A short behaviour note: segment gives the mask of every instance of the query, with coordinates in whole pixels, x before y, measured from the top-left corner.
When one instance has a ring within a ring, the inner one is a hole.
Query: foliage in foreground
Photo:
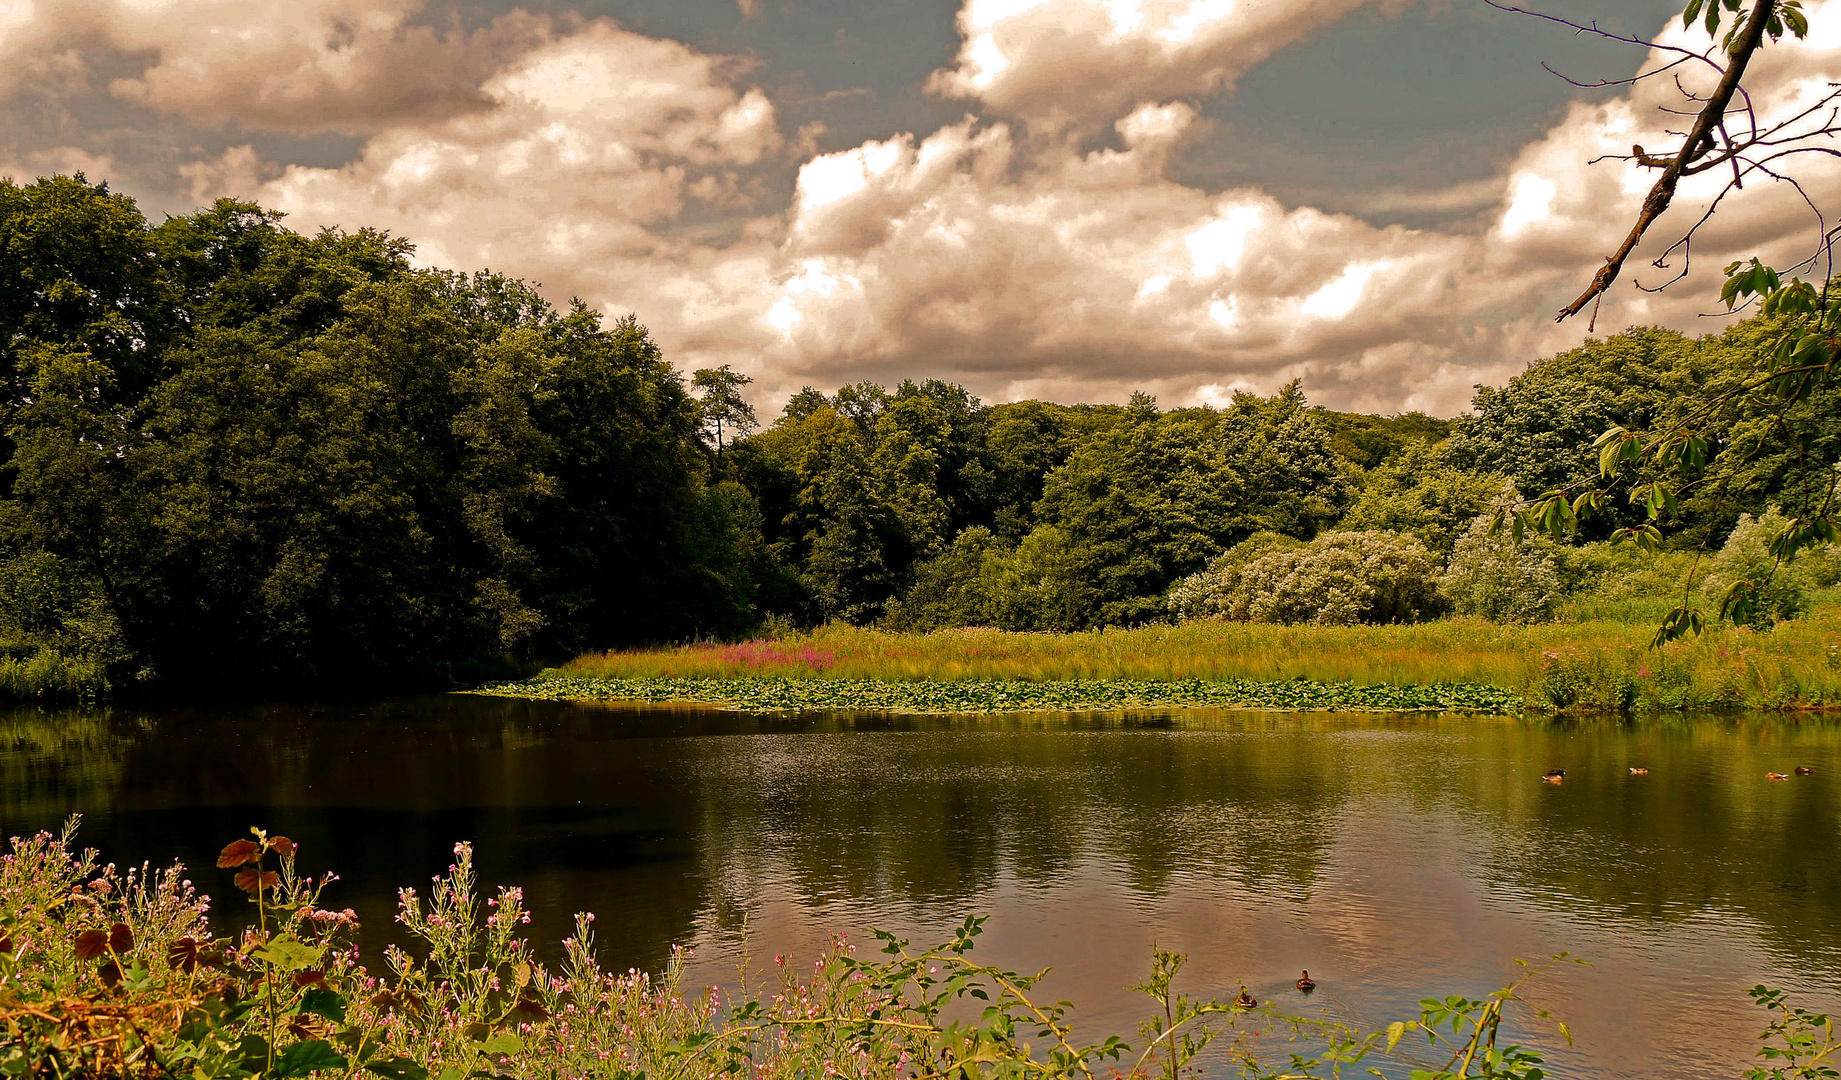
[[[1174,987],[1185,958],[1159,949],[1141,990],[1153,1004],[1138,1037],[1076,1038],[1069,1002],[1042,999],[1040,978],[972,960],[983,920],[969,916],[946,943],[925,950],[880,932],[880,959],[866,959],[840,937],[805,977],[780,957],[772,984],[724,993],[685,987],[682,950],[660,975],[605,973],[594,958],[593,915],[580,913],[556,971],[537,963],[519,929],[528,920],[518,888],[481,895],[466,843],[426,896],[402,889],[398,917],[414,946],[386,950],[387,971],[371,972],[359,962],[354,916],[320,906],[332,874],[316,882],[299,875],[292,841],[258,831],[225,847],[218,861],[254,905],[255,924],[233,940],[211,936],[207,906],[178,867],[120,873],[71,845],[75,819],[62,835],[16,839],[0,865],[0,1070],[4,1075],[239,1078],[372,1077],[390,1080],[521,1078],[861,1077],[954,1080],[995,1077],[1067,1080],[1101,1075],[1177,1079],[1208,1051],[1215,1067],[1269,1080],[1343,1076],[1357,1071],[1410,1080],[1482,1077],[1540,1080],[1541,1053],[1503,1038],[1505,1016],[1517,1030],[1545,1020],[1570,1042],[1566,1028],[1520,997],[1526,983],[1568,957],[1525,968],[1517,982],[1479,1000],[1458,996],[1423,1000],[1419,1015],[1370,1033],[1327,1020],[1289,1017],[1242,996],[1232,1001],[1193,998]],[[1782,992],[1758,987],[1752,996],[1772,1014],[1754,1077],[1817,1078],[1841,1050],[1827,1017],[1796,1008]]]

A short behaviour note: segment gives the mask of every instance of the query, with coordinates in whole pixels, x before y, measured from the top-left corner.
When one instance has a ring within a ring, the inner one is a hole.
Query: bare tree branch
[[[1669,208],[1683,171],[1714,148],[1712,131],[1722,121],[1750,60],[1762,42],[1776,0],[1755,0],[1751,14],[1730,47],[1728,63],[1718,84],[1687,133],[1680,150],[1653,185],[1628,236],[1595,275],[1589,287],[1557,315],[1556,322],[1574,315],[1601,296],[1615,281],[1629,255],[1656,219]]]

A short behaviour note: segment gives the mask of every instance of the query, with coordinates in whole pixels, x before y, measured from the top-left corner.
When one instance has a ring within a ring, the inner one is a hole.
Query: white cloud
[[[0,4],[0,95],[56,77],[72,87],[94,78],[97,58],[112,57],[109,67],[138,64],[139,71],[110,80],[108,90],[120,99],[207,125],[235,121],[247,127],[307,131],[372,131],[405,119],[447,116],[478,107],[480,81],[501,63],[551,35],[550,21],[517,10],[472,33],[413,23],[426,0],[291,0],[287,3],[253,5],[243,0],[12,0]]]
[[[681,366],[734,363],[771,399],[800,386],[927,374],[963,380],[989,398],[1119,399],[1145,388],[1172,405],[1301,379],[1317,400],[1347,408],[1457,410],[1478,381],[1499,381],[1533,357],[1578,343],[1583,324],[1553,325],[1551,309],[1582,284],[1634,215],[1650,180],[1643,169],[1588,160],[1644,140],[1665,146],[1664,83],[1570,110],[1485,190],[1474,183],[1413,198],[1478,209],[1474,225],[1445,232],[1373,225],[1250,190],[1205,191],[1173,179],[1180,149],[1203,127],[1196,108],[1178,98],[1216,91],[1279,46],[1352,9],[1360,0],[1307,0],[1293,9],[1249,0],[971,0],[959,16],[965,44],[956,67],[935,81],[983,111],[929,133],[895,133],[822,155],[783,141],[773,102],[743,81],[743,64],[601,22],[536,27],[472,54],[474,37],[414,29],[414,1],[302,0],[285,20],[248,30],[252,69],[222,40],[190,42],[150,24],[158,12],[250,20],[214,0],[104,1],[20,0],[0,9],[0,59],[19,55],[20,42],[78,42],[43,25],[60,12],[90,36],[145,32],[152,61],[117,92],[190,116],[315,126],[368,123],[361,153],[343,168],[286,167],[241,146],[183,169],[195,195],[255,195],[301,227],[379,225],[413,239],[424,262],[504,271],[541,281],[559,299],[575,293],[613,316],[635,310]],[[1755,185],[1717,217],[1695,252],[1696,277],[1657,297],[1630,288],[1665,276],[1636,260],[1598,316],[1601,331],[1648,319],[1702,329],[1709,267],[1756,252],[1775,258],[1807,241],[1811,225],[1787,186]],[[1769,48],[1753,69],[1759,108],[1780,113],[1841,77],[1841,41]],[[1080,151],[1077,139],[1041,138],[1044,124],[1113,125],[1121,147]],[[417,40],[442,51],[423,109],[414,71],[390,69]],[[1658,232],[1690,222],[1719,178],[1689,181]],[[1811,159],[1808,190],[1836,205],[1841,169]],[[360,120],[351,104],[380,84],[399,88],[381,100],[408,104]],[[803,157],[790,193],[762,185],[797,153]],[[1815,25],[1841,21],[1841,0],[1811,6]],[[343,17],[353,26],[333,44],[312,36]]]
[[[1351,264],[1335,279],[1327,283],[1302,301],[1298,309],[1305,314],[1331,320],[1344,318],[1352,312],[1361,301],[1369,281],[1377,272],[1388,269],[1392,264],[1382,262],[1367,264]]]
[[[1513,237],[1533,225],[1545,220],[1550,216],[1552,204],[1558,190],[1557,184],[1552,180],[1534,173],[1523,173],[1515,179],[1508,207],[1503,216],[1500,227],[1504,236]]]
[[[1143,101],[1211,95],[1224,90],[1280,48],[1305,37],[1367,2],[1397,11],[1407,0],[1304,0],[1284,4],[1261,0],[967,0],[957,19],[964,40],[953,67],[936,72],[930,85],[937,93],[979,100],[990,108],[1044,126],[1109,122]]]

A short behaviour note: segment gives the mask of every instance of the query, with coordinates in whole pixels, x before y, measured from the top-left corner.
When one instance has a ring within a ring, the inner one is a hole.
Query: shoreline
[[[696,705],[747,713],[841,711],[947,715],[991,713],[1128,711],[1151,708],[1205,708],[1279,712],[1452,713],[1504,716],[1525,712],[1521,695],[1503,688],[1469,684],[1441,684],[1406,686],[1322,682],[1298,679],[1281,682],[1250,680],[892,680],[777,677],[619,678],[540,676],[532,680],[491,684],[463,693],[542,700],[564,700]]]
[[[545,674],[528,680],[494,683],[456,693],[532,700],[605,702],[610,704],[689,706],[756,715],[838,712],[941,716],[1028,713],[1122,713],[1150,709],[1203,709],[1280,713],[1336,713],[1389,715],[1465,715],[1479,717],[1562,716],[1660,716],[1709,713],[1772,712],[1787,715],[1825,715],[1841,712],[1841,705],[1831,702],[1786,702],[1771,706],[1740,704],[1616,708],[1584,703],[1561,709],[1533,701],[1513,689],[1477,684],[1364,684],[1296,679],[1282,681],[1109,679],[1033,681],[1025,680],[896,680],[781,677],[598,678]]]

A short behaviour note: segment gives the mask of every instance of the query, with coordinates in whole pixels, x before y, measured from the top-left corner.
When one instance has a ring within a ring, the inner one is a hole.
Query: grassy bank
[[[761,710],[824,708],[966,711],[1194,706],[1266,708],[1547,710],[1648,712],[1687,709],[1800,709],[1841,707],[1841,605],[1825,602],[1809,615],[1764,633],[1726,627],[1652,651],[1650,622],[1597,619],[1514,628],[1465,618],[1405,626],[1316,627],[1194,622],[1173,626],[1067,634],[1013,633],[974,629],[915,635],[837,626],[779,639],[586,655],[525,683],[499,684],[488,692],[540,697],[694,701]]]

